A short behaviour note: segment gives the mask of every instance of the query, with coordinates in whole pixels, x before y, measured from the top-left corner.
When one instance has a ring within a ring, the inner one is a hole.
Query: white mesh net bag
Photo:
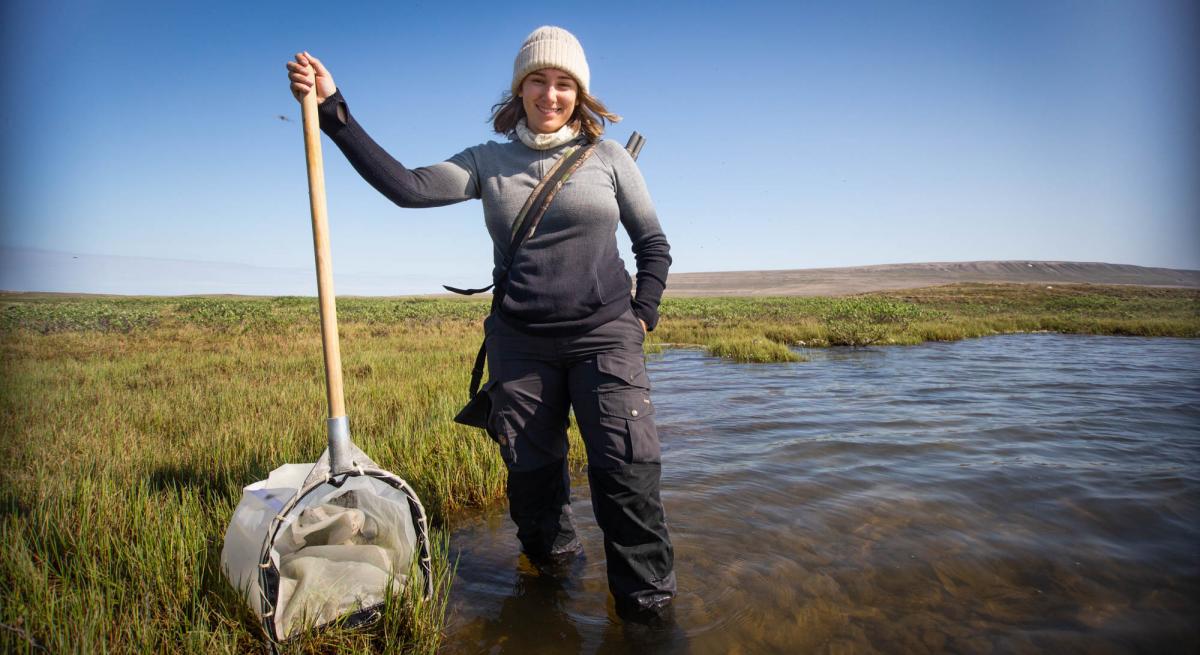
[[[327,453],[315,464],[286,464],[272,471],[268,478],[245,487],[228,529],[221,559],[225,574],[260,618],[269,638],[280,642],[343,618],[348,626],[374,621],[391,587],[392,596],[404,589],[415,557],[426,597],[433,591],[425,512],[417,496],[405,481],[379,468],[351,443],[353,469],[334,476]]]

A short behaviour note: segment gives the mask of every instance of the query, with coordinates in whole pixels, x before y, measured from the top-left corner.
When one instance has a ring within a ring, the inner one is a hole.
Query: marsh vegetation
[[[314,461],[324,444],[325,393],[315,298],[126,298],[0,295],[2,452],[7,465],[0,474],[0,578],[3,582],[0,646],[5,652],[244,652],[262,647],[257,622],[219,573],[219,557],[224,531],[243,487],[283,463]],[[668,298],[646,348],[695,346],[740,361],[777,362],[803,359],[797,348],[907,344],[1027,331],[1156,336],[1200,337],[1200,291],[1133,287],[990,285],[974,284],[838,298]],[[503,497],[504,467],[486,436],[451,421],[462,402],[488,302],[479,300],[346,298],[338,301],[348,410],[355,441],[377,461],[412,484],[438,527],[461,508],[486,504]],[[437,530],[439,592],[433,601],[394,603],[380,626],[367,632],[329,630],[294,647],[305,652],[437,651],[450,573],[444,529]]]

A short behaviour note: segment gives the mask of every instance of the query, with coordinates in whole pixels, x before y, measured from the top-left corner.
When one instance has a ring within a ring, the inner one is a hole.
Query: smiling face
[[[568,74],[555,68],[545,68],[533,72],[526,76],[522,82],[519,93],[526,115],[527,126],[536,133],[553,133],[560,129],[571,117],[575,110],[578,86],[575,80]]]

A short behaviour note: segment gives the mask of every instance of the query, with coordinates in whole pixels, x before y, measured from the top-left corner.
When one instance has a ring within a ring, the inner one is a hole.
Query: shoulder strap
[[[540,189],[536,189],[514,223],[510,245],[506,262],[506,268],[512,261],[516,251],[528,238],[532,237],[537,227],[557,193],[575,171],[582,165],[595,149],[596,143],[582,146],[574,146],[562,155],[552,168]]]
[[[498,279],[491,286],[475,289],[460,289],[446,285],[442,286],[452,292],[464,295],[473,295],[491,289],[505,276],[516,252],[525,241],[532,236],[554,197],[573,172],[590,156],[596,145],[595,143],[569,148],[559,157],[532,191],[514,221],[512,229],[512,235],[503,269]]]

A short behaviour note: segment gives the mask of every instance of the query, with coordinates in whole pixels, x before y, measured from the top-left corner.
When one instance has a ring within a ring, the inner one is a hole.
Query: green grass
[[[764,337],[765,338],[752,338],[716,339],[705,347],[710,355],[729,358],[735,361],[751,363],[794,362],[806,361],[806,358],[794,352],[784,345]]]
[[[3,378],[0,385],[1,454],[10,465],[1,473],[0,576],[4,581],[0,612],[0,651],[37,652],[20,634],[52,652],[245,652],[262,648],[258,624],[220,574],[219,557],[225,529],[243,487],[282,463],[314,461],[324,445],[325,391],[315,302],[280,308],[270,301],[221,301],[211,311],[191,300],[156,307],[155,321],[119,332],[88,317],[143,307],[104,300],[97,311],[72,301],[57,315],[51,302],[4,313],[34,323],[3,332]],[[469,321],[435,319],[394,323],[348,322],[342,334],[348,412],[355,441],[381,464],[411,482],[439,530],[454,509],[491,502],[502,495],[503,465],[485,435],[450,420],[463,400],[478,327]],[[303,651],[343,652],[368,651],[384,641],[409,644],[406,652],[436,652],[447,584],[440,583],[442,597],[390,617],[368,638],[350,631],[330,630],[297,647]],[[439,580],[448,575],[444,548],[439,561]]]
[[[945,341],[1016,332],[1054,331],[1063,333],[1195,337],[1200,336],[1200,290],[1081,285],[959,284],[915,290],[875,293],[839,298],[815,297],[749,298],[667,298],[661,309],[663,320],[649,342],[710,346],[720,340],[754,341],[763,339],[789,346],[825,347],[834,346],[909,345],[931,340]]]
[[[242,652],[262,650],[262,636],[255,619],[220,574],[219,558],[224,532],[243,487],[282,463],[312,461],[324,445],[325,393],[316,300],[304,298],[97,298],[0,295],[0,455],[8,464],[0,473],[0,650],[7,652]],[[291,646],[298,652],[435,652],[440,643],[450,571],[444,525],[457,510],[502,499],[504,470],[496,450],[482,433],[453,423],[452,417],[465,400],[465,387],[487,309],[487,300],[346,298],[338,302],[348,409],[354,440],[379,463],[409,481],[425,503],[435,528],[438,592],[429,603],[410,597],[390,605],[382,623],[368,631],[329,630]],[[659,328],[647,339],[648,352],[670,344],[699,346],[739,361],[797,361],[792,347],[918,343],[1022,331],[1200,337],[1200,291],[1078,286],[956,285],[929,289],[843,298],[666,299]],[[573,455],[584,452],[572,425]]]

